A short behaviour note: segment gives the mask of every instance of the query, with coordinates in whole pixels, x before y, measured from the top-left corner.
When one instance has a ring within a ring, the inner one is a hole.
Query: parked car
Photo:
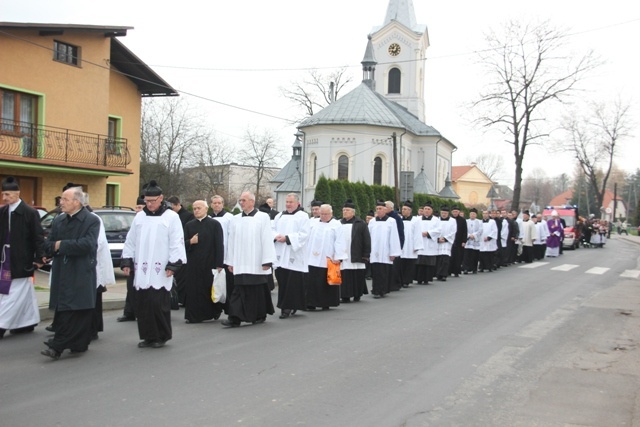
[[[103,206],[105,207],[93,209],[93,212],[99,216],[103,222],[111,254],[112,262],[114,267],[119,267],[123,248],[126,237],[136,213],[133,208],[118,206]],[[59,210],[54,210],[47,213],[41,220],[41,224],[45,234],[45,238],[49,234],[54,218],[61,213]]]

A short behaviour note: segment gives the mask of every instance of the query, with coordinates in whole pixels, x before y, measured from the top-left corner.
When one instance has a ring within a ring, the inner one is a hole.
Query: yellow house
[[[487,196],[493,185],[492,180],[473,163],[470,165],[452,167],[452,186],[454,190],[460,197],[460,202],[469,207],[478,207],[482,206],[486,207],[490,205],[491,201]]]
[[[174,96],[178,93],[116,38],[124,36],[133,27],[0,22],[0,179],[13,174],[20,182],[22,199],[27,203],[52,209],[66,182],[80,183],[89,194],[92,206],[113,205],[134,206],[139,189],[141,98],[147,96]]]

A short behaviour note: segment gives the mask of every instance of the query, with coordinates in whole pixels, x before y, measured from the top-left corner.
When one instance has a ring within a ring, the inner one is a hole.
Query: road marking
[[[601,275],[610,270],[610,268],[598,267],[594,267],[586,271],[587,274],[592,274]]]
[[[621,277],[638,279],[640,276],[640,270],[626,270],[619,276]]]
[[[526,268],[531,269],[536,268],[549,264],[548,262],[533,262],[535,263],[528,264],[522,265],[524,266],[519,266],[519,268]]]
[[[562,271],[569,271],[573,269],[578,267],[579,265],[568,264],[564,264],[559,266],[551,268],[551,270]]]

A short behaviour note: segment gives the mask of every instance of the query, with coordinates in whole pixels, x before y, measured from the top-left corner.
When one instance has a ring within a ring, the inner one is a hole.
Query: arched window
[[[315,187],[317,180],[317,155],[313,154],[311,158],[311,185]]]
[[[338,159],[338,179],[347,180],[348,180],[349,164],[349,160],[347,156],[345,155],[341,155]]]
[[[381,157],[377,156],[379,157],[375,157],[374,161],[373,174],[373,184],[376,185],[382,185],[382,161]]]
[[[400,94],[401,90],[401,71],[397,68],[393,68],[389,71],[388,82],[388,93],[393,94],[391,93]]]

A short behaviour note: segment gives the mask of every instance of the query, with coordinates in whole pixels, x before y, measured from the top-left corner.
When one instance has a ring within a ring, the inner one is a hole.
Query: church
[[[412,0],[390,0],[383,24],[373,28],[369,35],[362,64],[363,75],[361,84],[317,113],[305,119],[299,124],[292,159],[277,179],[282,183],[276,190],[279,199],[283,199],[281,190],[292,191],[291,180],[301,189],[303,206],[308,206],[314,195],[316,183],[322,174],[329,179],[343,179],[353,182],[361,181],[370,184],[395,186],[395,173],[394,164],[398,164],[398,172],[413,172],[413,193],[436,194],[444,189],[451,172],[452,156],[457,147],[434,128],[425,123],[424,81],[426,50],[429,46],[429,38],[426,25],[417,23]]]

